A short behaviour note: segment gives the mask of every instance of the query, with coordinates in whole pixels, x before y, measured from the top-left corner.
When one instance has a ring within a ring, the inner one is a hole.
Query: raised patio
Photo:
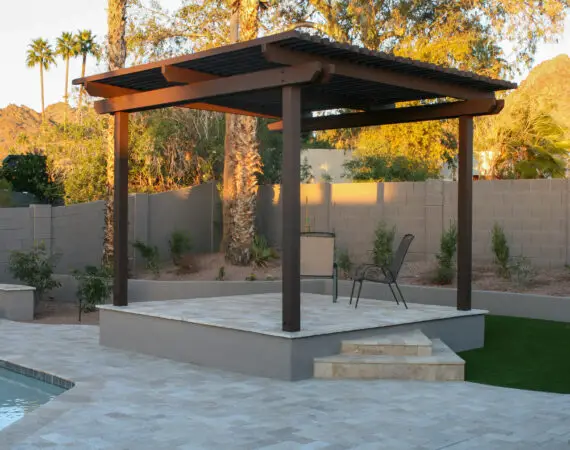
[[[314,358],[339,354],[342,341],[380,336],[413,330],[422,330],[427,337],[442,339],[454,352],[482,347],[484,343],[484,311],[478,310],[463,311],[443,306],[411,304],[408,311],[394,302],[362,299],[357,310],[350,306],[348,298],[341,298],[333,304],[330,296],[304,293],[302,297],[302,310],[304,329],[298,332],[287,332],[280,329],[280,315],[281,293],[134,303],[126,307],[100,306],[100,343],[103,345],[246,374],[289,380],[295,380],[313,377]]]

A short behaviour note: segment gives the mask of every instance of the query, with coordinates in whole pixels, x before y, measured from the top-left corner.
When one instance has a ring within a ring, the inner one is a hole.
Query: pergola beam
[[[494,99],[480,99],[440,104],[380,110],[372,112],[353,113],[305,118],[302,122],[302,132],[332,129],[362,127],[435,120],[451,119],[466,115],[475,116],[497,114],[503,109],[504,101]],[[269,124],[268,128],[273,131],[281,131],[284,125],[280,121]]]
[[[161,73],[165,80],[170,83],[174,83],[189,84],[198,82],[207,81],[215,79],[220,78],[219,76],[193,70],[170,65],[166,65],[161,67]]]
[[[279,64],[290,65],[296,65],[311,61],[318,61],[324,64],[332,64],[336,67],[334,74],[412,90],[413,91],[434,94],[440,97],[449,97],[466,100],[471,99],[494,97],[494,93],[466,86],[462,86],[456,83],[449,83],[427,78],[420,75],[414,75],[377,67],[373,68],[309,53],[297,52],[280,47],[274,44],[263,44],[262,51],[267,61]]]
[[[96,82],[86,82],[84,86],[85,89],[88,94],[93,97],[111,98],[116,97],[133,94],[141,92],[137,90]]]
[[[254,72],[195,83],[187,85],[171,87],[117,97],[99,101],[94,106],[98,114],[120,112],[118,111],[130,112],[174,106],[178,106],[218,96],[256,91],[291,85],[315,82],[320,78],[325,71],[322,64],[317,61],[295,66]]]

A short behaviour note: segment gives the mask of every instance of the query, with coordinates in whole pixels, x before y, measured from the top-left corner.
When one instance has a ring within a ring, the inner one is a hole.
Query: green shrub
[[[81,308],[83,312],[90,312],[96,310],[95,305],[104,304],[109,297],[112,291],[112,275],[110,270],[106,268],[98,268],[94,266],[86,266],[84,271],[74,270],[73,275],[78,282],[77,295]]]
[[[256,267],[267,267],[270,260],[276,257],[275,250],[271,247],[269,245],[265,237],[259,235],[255,235],[252,244],[250,251],[251,251],[251,258],[252,264]]]
[[[160,272],[159,267],[159,252],[157,246],[150,246],[138,240],[133,243],[133,247],[140,253],[141,257],[145,260],[146,268],[158,276]]]
[[[216,278],[217,281],[224,281],[225,277],[225,266],[221,266],[218,270],[218,275]]]
[[[373,247],[373,263],[383,267],[389,266],[392,260],[393,254],[393,244],[396,232],[396,227],[389,228],[385,222],[381,221],[378,225],[375,231],[375,235]]]
[[[348,278],[350,274],[352,267],[352,263],[349,255],[346,250],[339,250],[336,255],[336,260],[337,266],[341,273],[344,278]]]
[[[252,272],[252,273],[244,279],[247,281],[253,281],[257,280],[257,278],[255,274],[255,273]]]
[[[169,243],[170,254],[174,265],[178,265],[181,259],[184,254],[189,252],[192,248],[192,241],[189,233],[182,231],[174,231],[171,236]]]
[[[27,285],[35,288],[35,297],[38,301],[43,299],[44,293],[50,290],[61,286],[61,284],[53,278],[54,267],[57,261],[57,255],[48,256],[44,244],[41,243],[33,249],[29,251],[12,251],[9,258],[9,264],[8,269],[10,274],[16,279]]]
[[[457,248],[457,228],[455,222],[452,222],[447,230],[443,230],[440,241],[440,250],[436,257],[438,264],[434,281],[439,284],[451,284],[455,276],[456,269],[455,268],[455,256]]]
[[[499,224],[495,223],[492,232],[492,248],[495,259],[495,263],[498,267],[498,271],[499,275],[505,278],[509,278],[509,272],[510,250],[503,228]]]
[[[518,286],[525,287],[532,283],[534,276],[534,270],[531,264],[529,259],[523,256],[519,256],[511,259],[509,266],[509,271],[511,279],[515,282]]]

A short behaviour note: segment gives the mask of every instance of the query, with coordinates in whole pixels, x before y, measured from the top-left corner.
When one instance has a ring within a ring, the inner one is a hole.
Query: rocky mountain
[[[26,106],[19,106],[11,104],[4,108],[0,108],[0,158],[4,158],[10,151],[18,151],[18,139],[20,135],[25,135],[29,137],[35,136],[39,131],[42,123],[41,114]],[[65,119],[65,115],[72,113],[72,108],[61,102],[50,105],[46,108],[46,120],[55,123],[62,123]]]

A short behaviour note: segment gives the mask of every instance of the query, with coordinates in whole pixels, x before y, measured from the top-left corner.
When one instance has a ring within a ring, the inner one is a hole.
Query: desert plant
[[[495,263],[498,267],[498,271],[499,275],[505,278],[509,278],[509,272],[510,250],[503,228],[497,223],[495,223],[492,230],[492,248],[495,259]]]
[[[392,260],[393,254],[393,244],[396,232],[396,227],[389,228],[387,224],[382,220],[378,225],[375,231],[375,235],[372,252],[373,256],[373,263],[380,266],[389,266]]]
[[[447,230],[443,230],[440,241],[440,250],[436,257],[438,265],[437,267],[434,281],[439,284],[451,284],[455,276],[455,256],[457,248],[457,228],[455,222],[452,222]]]
[[[84,271],[78,270],[73,271],[74,278],[78,281],[77,296],[80,303],[80,307],[83,312],[90,312],[96,310],[95,305],[104,304],[111,294],[112,288],[112,272],[107,268],[100,268],[93,266],[86,266]]]
[[[180,262],[183,255],[188,252],[192,249],[192,241],[190,236],[188,232],[180,231],[174,231],[171,236],[169,240],[169,248],[173,264],[178,265]]]
[[[340,270],[343,277],[348,278],[350,274],[352,267],[352,262],[348,253],[346,250],[339,250],[336,255],[336,260],[337,266]]]
[[[255,274],[255,273],[252,272],[252,273],[244,279],[247,281],[253,281],[257,280],[257,278]]]
[[[511,279],[519,286],[524,287],[528,286],[532,282],[534,275],[534,270],[531,264],[529,259],[523,256],[522,256],[512,258],[509,264],[509,271]]]
[[[158,276],[160,272],[159,265],[159,252],[157,246],[151,246],[146,244],[141,241],[137,240],[132,245],[140,254],[145,261],[146,268],[151,271],[157,276]]]
[[[275,251],[269,244],[267,240],[264,236],[259,235],[255,235],[252,243],[251,250],[251,258],[252,262],[255,267],[267,267],[270,260],[276,257]]]
[[[35,301],[42,301],[44,293],[50,290],[61,286],[61,283],[53,278],[54,267],[57,261],[57,255],[47,255],[45,244],[41,243],[29,251],[12,251],[9,258],[9,264],[8,269],[10,274],[16,279],[26,284],[35,288]]]
[[[221,266],[218,270],[218,275],[216,278],[217,281],[224,281],[225,277],[225,266]]]

